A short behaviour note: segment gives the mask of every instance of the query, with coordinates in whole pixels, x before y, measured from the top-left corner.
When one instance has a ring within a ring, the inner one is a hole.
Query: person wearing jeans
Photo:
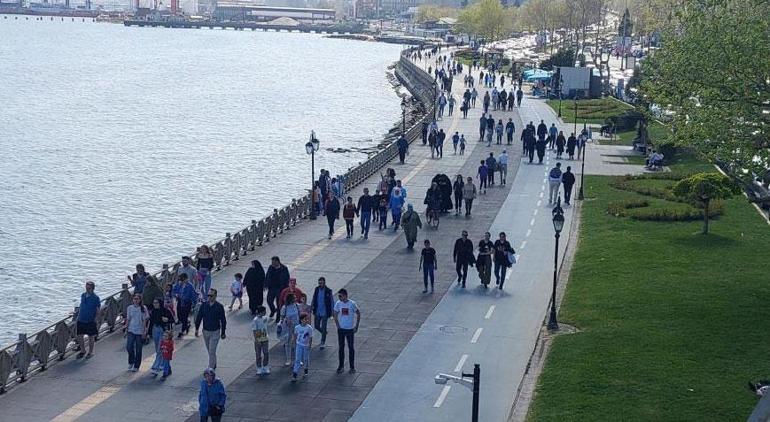
[[[154,298],[150,312],[150,328],[155,347],[156,357],[152,367],[153,375],[157,375],[163,368],[163,357],[161,351],[161,343],[164,336],[164,332],[171,331],[174,322],[174,318],[170,310],[164,307],[161,298]]]
[[[208,294],[208,301],[202,304],[195,320],[195,336],[198,337],[201,323],[203,323],[203,331],[204,341],[209,357],[209,367],[216,370],[217,362],[216,351],[220,337],[223,341],[226,337],[226,326],[227,322],[223,305],[216,301],[217,293],[216,289],[211,288]]]
[[[128,355],[128,371],[137,372],[142,360],[142,350],[144,339],[146,338],[149,315],[146,309],[142,304],[142,296],[139,294],[134,294],[132,298],[133,303],[129,305],[126,311],[126,347]]]
[[[559,197],[559,191],[562,179],[561,163],[557,162],[555,167],[550,170],[548,179],[549,183],[549,204],[555,203]]]
[[[506,234],[503,232],[499,232],[499,239],[494,242],[494,253],[493,257],[494,265],[494,272],[496,279],[496,284],[501,291],[505,281],[507,269],[510,268],[513,263],[509,256],[516,254],[510,243],[506,239]]]
[[[345,353],[344,348],[346,342],[348,347],[350,371],[351,374],[356,372],[355,365],[355,357],[354,336],[358,329],[360,322],[360,311],[355,302],[349,299],[347,290],[343,288],[338,291],[338,300],[334,306],[333,315],[338,333],[338,348],[339,364],[337,370],[338,374],[342,373],[344,370]]]
[[[320,277],[318,280],[318,285],[314,290],[312,298],[312,309],[314,324],[314,328],[321,333],[321,338],[320,349],[324,349],[327,335],[327,326],[328,320],[332,313],[333,305],[333,293],[331,289],[326,286],[326,282],[324,277]]]
[[[434,284],[435,272],[437,269],[436,250],[431,247],[430,241],[426,239],[424,242],[424,247],[421,252],[420,267],[422,269],[423,273],[424,288],[423,293],[427,293],[428,289],[428,280],[430,280],[430,292],[433,293],[434,289]]]
[[[361,234],[367,240],[372,216],[372,209],[375,208],[373,197],[369,195],[369,188],[363,188],[363,195],[358,199],[356,211],[360,216]]]

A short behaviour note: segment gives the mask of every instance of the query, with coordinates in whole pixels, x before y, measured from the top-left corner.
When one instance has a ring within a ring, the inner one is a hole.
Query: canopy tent
[[[539,81],[544,80],[549,80],[551,77],[553,72],[540,69],[530,69],[525,71],[524,71],[522,75],[523,79],[529,82]]]

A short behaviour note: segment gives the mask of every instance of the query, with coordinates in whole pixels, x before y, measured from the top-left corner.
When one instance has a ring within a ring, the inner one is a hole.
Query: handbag
[[[224,412],[224,411],[223,407],[217,404],[211,404],[211,401],[209,396],[208,387],[206,387],[206,392],[207,400],[209,404],[208,412],[208,416],[222,416]]]
[[[509,252],[505,255],[507,255],[507,259],[509,263],[509,266],[513,264],[517,263],[517,259],[515,254],[511,252]]]

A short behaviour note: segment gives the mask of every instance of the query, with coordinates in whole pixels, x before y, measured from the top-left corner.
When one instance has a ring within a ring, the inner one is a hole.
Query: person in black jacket
[[[263,302],[263,293],[265,286],[265,272],[261,264],[258,260],[252,260],[252,266],[247,271],[244,278],[244,284],[246,288],[249,299],[249,307],[252,315],[256,315],[257,307],[262,306]]]
[[[356,211],[360,216],[361,234],[367,240],[372,216],[372,211],[375,206],[374,197],[370,196],[368,188],[363,188],[363,195],[358,199]]]
[[[537,127],[537,131],[536,133],[538,138],[540,138],[545,139],[545,138],[548,134],[548,128],[545,124],[543,120],[542,119],[540,123]]]
[[[312,311],[314,319],[314,326],[321,334],[321,338],[320,349],[324,349],[327,333],[327,327],[328,319],[332,316],[333,308],[333,292],[330,288],[326,287],[326,282],[324,277],[320,277],[318,280],[318,285],[314,290],[312,298]]]
[[[204,343],[208,352],[209,358],[209,367],[213,369],[217,368],[217,359],[216,352],[218,345],[219,339],[226,340],[226,326],[227,322],[223,305],[216,301],[217,294],[217,290],[212,288],[208,293],[208,300],[202,304],[195,318],[195,336],[198,337],[201,323],[203,324],[203,331]]]
[[[329,231],[328,238],[331,239],[333,235],[334,231],[334,221],[339,218],[340,208],[340,204],[337,198],[330,192],[325,203],[325,213],[329,227]]]
[[[271,259],[271,265],[269,266],[265,276],[265,284],[268,291],[267,294],[267,302],[271,312],[270,314],[270,318],[276,315],[278,307],[278,300],[281,291],[289,285],[289,272],[287,267],[281,264],[279,257],[273,256]]]
[[[566,171],[562,175],[562,182],[564,186],[564,196],[566,205],[570,205],[571,194],[573,186],[576,180],[574,175],[571,171],[571,167],[567,165]]]
[[[494,242],[494,254],[493,258],[494,264],[494,272],[496,279],[496,284],[501,291],[505,281],[507,268],[510,268],[513,263],[510,258],[515,252],[510,243],[506,239],[506,234],[503,232],[499,232],[499,239]]]
[[[472,241],[468,239],[468,235],[467,231],[463,230],[460,238],[456,240],[453,253],[453,260],[456,264],[456,270],[458,277],[457,283],[461,284],[461,288],[465,288],[466,280],[467,279],[468,265],[473,266],[475,262],[474,255],[474,246]]]

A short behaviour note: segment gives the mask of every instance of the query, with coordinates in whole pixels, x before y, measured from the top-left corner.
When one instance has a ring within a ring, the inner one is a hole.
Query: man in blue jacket
[[[324,349],[327,332],[327,327],[328,319],[332,316],[333,306],[333,291],[326,286],[326,282],[324,277],[320,277],[318,280],[318,286],[315,288],[312,299],[312,311],[314,319],[314,326],[321,334],[321,338],[320,349]]]
[[[185,273],[180,273],[177,282],[172,289],[172,295],[176,298],[177,310],[177,316],[182,325],[181,331],[179,332],[177,337],[180,338],[185,334],[189,333],[189,316],[193,306],[197,300],[198,296],[194,288],[188,279],[188,275]]]

